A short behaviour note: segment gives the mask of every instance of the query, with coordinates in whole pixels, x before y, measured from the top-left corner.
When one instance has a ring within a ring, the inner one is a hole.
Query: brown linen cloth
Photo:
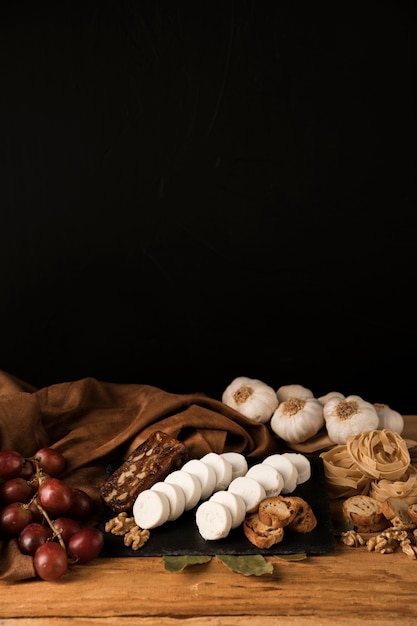
[[[280,445],[267,426],[254,422],[217,400],[200,393],[183,395],[173,394],[146,384],[119,384],[99,381],[93,378],[86,378],[72,382],[59,383],[38,390],[0,370],[0,449],[17,449],[24,457],[30,457],[40,448],[46,446],[57,448],[67,459],[67,469],[61,477],[70,485],[85,490],[99,506],[100,500],[98,491],[105,478],[106,467],[111,462],[123,459],[155,430],[160,430],[185,442],[191,458],[198,458],[211,451],[220,452],[232,450],[251,456],[263,455],[279,451]],[[35,575],[31,557],[20,554],[15,540],[0,541],[0,579],[14,581],[30,578]]]

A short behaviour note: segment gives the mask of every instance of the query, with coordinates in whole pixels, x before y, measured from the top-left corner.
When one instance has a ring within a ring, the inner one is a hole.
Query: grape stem
[[[51,529],[53,533],[53,537],[57,537],[58,540],[62,548],[67,552],[66,546],[62,538],[60,530],[57,530],[47,512],[39,502],[36,496],[33,500],[34,500],[36,506],[46,520]]]
[[[53,533],[52,539],[56,537],[58,540],[62,548],[67,552],[66,546],[62,538],[61,533],[54,525],[48,513],[40,503],[36,495],[32,499],[38,509],[47,522],[51,529]],[[36,469],[36,473],[39,485],[44,481],[46,477],[44,474],[42,469],[39,464],[39,459],[34,456],[31,460],[35,465]]]

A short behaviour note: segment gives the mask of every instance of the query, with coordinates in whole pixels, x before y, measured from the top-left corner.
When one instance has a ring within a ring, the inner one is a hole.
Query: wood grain
[[[181,623],[190,625],[236,626],[237,620],[240,626],[298,625],[302,624],[327,626],[331,624],[357,626],[399,624],[406,626],[417,623],[417,562],[401,552],[383,555],[369,552],[364,548],[349,548],[338,542],[332,554],[308,557],[305,561],[287,562],[275,557],[267,557],[275,565],[272,575],[247,577],[231,571],[214,557],[210,563],[189,568],[173,575],[164,569],[163,561],[160,557],[98,559],[87,565],[72,567],[64,579],[52,583],[34,580],[14,584],[0,583],[0,626],[60,626],[64,624],[116,626],[159,624],[165,626]],[[417,440],[417,416],[407,416],[404,436]]]

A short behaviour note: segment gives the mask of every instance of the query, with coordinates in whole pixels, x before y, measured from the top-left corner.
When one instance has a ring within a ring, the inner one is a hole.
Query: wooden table
[[[214,558],[209,564],[189,568],[174,574],[165,570],[162,558],[157,557],[98,559],[87,565],[73,567],[63,580],[52,583],[35,580],[14,584],[0,583],[0,626],[64,626],[73,624],[79,626],[108,626],[147,625],[172,626],[179,623],[191,626],[201,624],[213,626],[269,626],[273,624],[297,626],[331,626],[356,625],[391,626],[396,623],[405,626],[417,625],[417,562],[401,552],[383,555],[358,548],[347,547],[337,540],[335,552],[326,555],[310,556],[304,561],[288,562],[269,556],[274,566],[273,575],[247,577],[231,571]],[[417,440],[417,416],[406,416],[405,438]]]

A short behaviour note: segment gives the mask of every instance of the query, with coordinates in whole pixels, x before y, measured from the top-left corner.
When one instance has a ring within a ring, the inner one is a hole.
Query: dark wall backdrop
[[[0,368],[39,386],[90,376],[109,381],[150,383],[175,392],[203,391],[217,398],[235,376],[246,375],[262,379],[274,387],[290,383],[307,385],[318,395],[334,389],[390,404],[405,413],[417,411],[415,368],[417,337],[413,299],[416,281],[415,120],[412,2],[315,3],[233,0],[204,2],[87,0],[83,2],[8,2],[1,4],[1,213],[0,230],[1,325]]]

